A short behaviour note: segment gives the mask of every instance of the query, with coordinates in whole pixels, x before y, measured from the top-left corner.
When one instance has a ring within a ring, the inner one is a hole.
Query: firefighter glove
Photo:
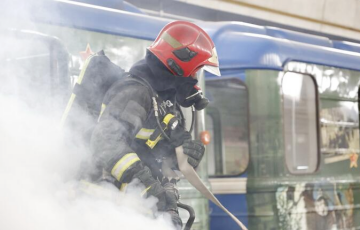
[[[165,189],[166,197],[166,212],[171,215],[171,219],[177,230],[178,229],[182,229],[182,222],[178,212],[177,203],[179,199],[179,194],[175,184],[176,183],[168,182],[164,184],[163,187]]]
[[[196,140],[191,140],[187,139],[189,140],[185,140],[182,146],[183,148],[184,154],[188,155],[188,162],[192,167],[196,168],[199,164],[203,156],[205,151],[205,147],[204,146],[200,141]]]
[[[171,219],[173,224],[174,224],[176,230],[181,230],[183,225],[182,221],[178,213],[179,212],[169,211],[166,213],[170,214]]]
[[[146,187],[148,196],[153,196],[157,197],[159,201],[158,201],[157,205],[158,211],[162,211],[160,212],[166,211],[166,195],[165,190],[159,181],[153,178],[153,177],[150,170],[147,166],[143,166],[143,168],[137,172],[134,176],[134,178],[138,178],[142,183]]]
[[[176,148],[177,147],[182,146],[186,139],[187,140],[191,140],[191,134],[187,131],[184,130],[183,127],[177,127],[175,130],[171,131],[170,136],[170,141],[172,146]]]

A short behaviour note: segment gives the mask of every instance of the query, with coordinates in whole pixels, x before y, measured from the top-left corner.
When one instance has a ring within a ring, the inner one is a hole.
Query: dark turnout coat
[[[173,75],[152,53],[148,51],[146,58],[135,64],[129,71],[130,75],[128,79],[116,82],[108,91],[103,102],[106,106],[92,134],[91,141],[91,148],[97,171],[97,177],[115,178],[114,182],[119,185],[122,183],[128,183],[138,175],[139,171],[143,170],[145,166],[149,167],[154,178],[158,180],[161,176],[159,161],[163,156],[174,154],[174,147],[166,140],[162,140],[151,150],[145,143],[151,134],[157,127],[157,125],[153,110],[152,97],[155,96],[159,106],[159,118],[160,123],[166,114],[171,113],[182,119],[180,108],[177,102],[185,99],[187,94],[198,81],[191,78],[178,77]],[[142,177],[139,179],[147,186]]]

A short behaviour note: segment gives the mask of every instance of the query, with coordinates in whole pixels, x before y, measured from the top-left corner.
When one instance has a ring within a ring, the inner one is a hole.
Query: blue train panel
[[[342,41],[333,41],[333,47],[338,49],[354,52],[360,53],[360,44],[350,42]]]
[[[327,47],[311,45],[304,43],[294,42],[287,40],[275,38],[266,35],[256,34],[241,33],[229,31],[225,31],[224,33],[213,38],[217,48],[221,68],[240,69],[258,68],[274,69],[281,70],[288,61],[298,61],[350,69],[359,70],[359,59],[360,55],[357,53],[353,53],[345,52],[341,50]]]
[[[245,23],[235,22],[199,22],[198,24],[206,30],[212,37],[217,47],[221,68],[258,68],[281,69],[286,62],[291,60],[302,61],[357,70],[360,68],[357,58],[360,56],[355,54],[349,55],[340,50],[329,48],[324,39],[318,38],[318,40],[313,36],[308,36],[298,33],[290,33],[284,30],[263,27]],[[113,9],[105,10],[93,5],[76,2],[59,1],[55,2],[45,2],[46,15],[43,8],[34,8],[33,20],[40,22],[44,22],[100,32],[119,35],[124,35],[137,38],[151,40],[155,39],[162,27],[171,21],[170,19],[157,18]],[[297,40],[297,42],[272,37],[266,34],[271,34],[275,36],[279,36],[281,30],[283,34],[287,34],[287,39]],[[316,43],[327,46],[318,46],[306,44],[307,42]]]
[[[144,15],[113,9],[106,9],[93,5],[86,4],[78,2],[64,2],[60,1],[54,2],[50,1],[44,3],[43,7],[39,9],[35,7],[33,10],[34,12],[32,20],[39,22],[44,22],[59,25],[67,26],[82,29],[111,34],[120,35],[142,39],[153,40],[155,39],[158,33],[165,25],[171,21],[171,20],[152,17]],[[44,6],[45,8],[47,13],[44,13]]]
[[[135,13],[144,14],[141,10],[129,3],[125,1],[121,0],[108,0],[104,1],[94,0],[76,0],[76,2],[80,2],[88,4],[100,6],[115,9],[122,10]]]
[[[332,47],[332,42],[329,38],[314,35],[302,33],[294,31],[287,30],[274,27],[266,27],[266,34],[273,37],[277,38],[281,38],[293,41],[301,42],[303,43],[310,44],[327,47]]]
[[[224,194],[222,195],[216,195],[217,199],[231,212],[246,226],[248,226],[247,204],[246,199],[246,194],[238,195],[240,194]],[[210,203],[210,230],[220,230],[224,229],[229,230],[238,230],[239,226],[221,209],[212,203]]]

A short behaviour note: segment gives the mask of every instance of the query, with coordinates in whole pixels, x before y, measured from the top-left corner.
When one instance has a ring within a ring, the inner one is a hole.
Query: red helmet
[[[198,26],[192,23],[184,21],[175,21],[168,24],[163,28],[154,42],[148,49],[174,74],[183,77],[193,76],[200,68],[204,67],[205,70],[218,76],[220,76],[219,65],[217,54],[214,43],[206,32]]]

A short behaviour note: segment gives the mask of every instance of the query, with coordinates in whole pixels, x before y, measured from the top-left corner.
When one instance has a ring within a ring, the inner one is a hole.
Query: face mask
[[[183,107],[187,107],[194,106],[196,110],[201,110],[205,108],[208,105],[209,101],[207,98],[205,98],[201,90],[198,86],[196,86],[197,81],[196,79],[188,78],[188,80],[184,83],[179,86],[177,90],[176,99],[179,104]]]
[[[183,107],[190,107],[192,104],[186,98],[190,96],[195,85],[196,85],[197,81],[196,79],[190,78],[183,78],[182,77],[181,82],[176,89],[176,101]]]
[[[209,100],[204,96],[202,91],[201,88],[195,85],[189,96],[185,99],[185,102],[194,106],[196,110],[201,110],[205,108],[209,103]]]

